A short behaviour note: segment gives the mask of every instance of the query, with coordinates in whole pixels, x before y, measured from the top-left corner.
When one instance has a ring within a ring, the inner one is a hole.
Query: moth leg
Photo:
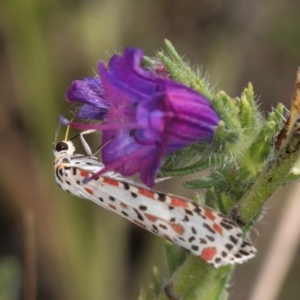
[[[79,135],[79,137],[81,141],[83,147],[88,157],[89,156],[91,157],[95,154],[93,154],[91,149],[87,142],[86,141],[84,137],[84,135],[89,134],[96,132],[98,131],[96,130],[88,130],[81,132]]]

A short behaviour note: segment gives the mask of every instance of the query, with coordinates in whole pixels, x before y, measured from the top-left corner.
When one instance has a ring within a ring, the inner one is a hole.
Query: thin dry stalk
[[[287,274],[294,258],[300,238],[300,217],[299,219],[300,203],[299,199],[300,191],[300,183],[294,185],[295,187],[288,201],[286,201],[286,205],[281,218],[279,221],[277,229],[267,252],[265,261],[257,278],[250,300],[275,300],[278,296]]]

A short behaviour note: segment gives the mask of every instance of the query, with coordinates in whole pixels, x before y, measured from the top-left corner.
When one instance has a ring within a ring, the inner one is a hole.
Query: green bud
[[[183,263],[187,256],[188,252],[187,250],[174,244],[170,242],[166,241],[165,243],[166,255],[167,259],[168,271],[169,275],[172,275],[179,266]]]

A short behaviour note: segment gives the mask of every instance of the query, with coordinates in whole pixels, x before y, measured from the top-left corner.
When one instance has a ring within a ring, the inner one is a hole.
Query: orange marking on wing
[[[90,194],[93,195],[93,191],[91,189],[87,188],[85,188],[85,191]]]
[[[171,199],[171,203],[173,206],[180,207],[185,207],[187,206],[187,202],[185,200],[178,198],[176,198],[172,197]]]
[[[118,186],[119,184],[117,180],[106,177],[104,177],[103,182],[113,186]]]
[[[222,227],[219,225],[215,223],[213,226],[213,229],[221,235],[222,235]]]
[[[151,191],[144,189],[140,189],[139,188],[138,193],[149,198],[153,198],[152,199],[154,198],[154,193]]]
[[[210,260],[214,257],[216,253],[216,249],[213,247],[207,247],[206,249],[205,247],[200,255],[200,258],[206,261]]]
[[[145,214],[146,217],[149,221],[154,222],[157,220],[157,217],[154,216],[149,214]]]
[[[123,208],[127,209],[128,207],[128,205],[122,202],[120,204],[122,208]]]
[[[205,216],[209,218],[210,220],[214,221],[216,217],[215,216],[210,209],[206,208],[204,209],[205,211]]]
[[[82,170],[80,170],[80,175],[83,177],[87,177],[91,174],[89,172]]]
[[[183,227],[179,224],[175,224],[177,223],[171,225],[171,226],[173,230],[179,234],[182,234],[184,231]]]
[[[110,204],[109,203],[109,207],[114,210],[116,210],[116,207],[114,205]]]

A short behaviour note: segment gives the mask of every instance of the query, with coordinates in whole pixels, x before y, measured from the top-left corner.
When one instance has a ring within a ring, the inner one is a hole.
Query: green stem
[[[287,176],[300,155],[300,133],[299,129],[300,123],[300,117],[295,122],[295,123],[286,140],[275,157],[267,163],[264,169],[251,188],[232,210],[232,216],[243,224],[249,223],[260,211],[267,200],[279,186],[280,186]]]
[[[200,299],[213,300],[220,299],[220,295],[222,294],[229,279],[233,268],[232,266],[221,267],[217,269],[213,267],[197,257],[191,254],[187,258],[183,264],[179,267],[165,286],[159,295],[157,300],[183,299],[184,296],[187,295],[190,290],[196,286],[197,290],[201,291],[201,294],[205,295],[205,298]],[[188,297],[190,299],[194,299],[189,297]]]

